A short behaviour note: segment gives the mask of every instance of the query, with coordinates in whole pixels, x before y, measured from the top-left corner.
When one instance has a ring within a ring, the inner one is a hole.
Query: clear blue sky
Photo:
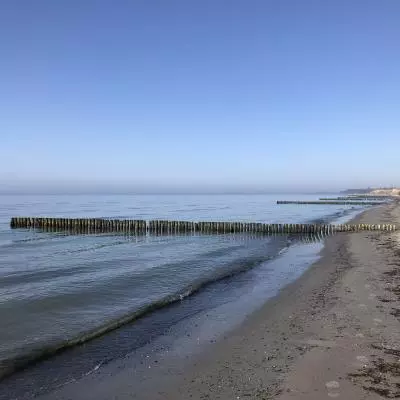
[[[314,190],[352,186],[400,184],[400,1],[396,0],[179,0],[133,0],[129,1],[73,0],[2,0],[0,4],[0,186],[35,184],[50,185],[56,182],[85,185],[112,182],[116,185],[179,187],[234,186],[274,189],[296,187]]]

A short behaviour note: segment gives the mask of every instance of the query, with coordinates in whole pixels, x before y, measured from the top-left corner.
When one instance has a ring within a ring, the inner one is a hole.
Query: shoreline
[[[250,398],[259,399],[276,398],[287,384],[285,380],[296,367],[297,362],[312,352],[321,341],[314,325],[318,323],[328,311],[338,303],[337,287],[353,268],[351,248],[354,241],[369,241],[371,237],[378,237],[383,235],[364,233],[341,234],[327,238],[319,260],[304,272],[301,277],[282,289],[279,294],[266,302],[259,310],[248,316],[240,326],[210,346],[201,354],[183,362],[177,358],[156,360],[150,358],[139,365],[133,363],[129,358],[120,365],[111,365],[97,371],[85,378],[65,386],[54,392],[39,398],[53,399],[80,398],[106,399],[115,396],[119,398],[154,399]],[[392,215],[398,208],[397,204],[391,204],[364,211],[351,221],[357,223],[393,222]],[[324,339],[322,348],[326,350],[334,347],[331,342],[335,342],[333,334],[333,340]],[[288,386],[283,396],[293,396],[294,391]]]

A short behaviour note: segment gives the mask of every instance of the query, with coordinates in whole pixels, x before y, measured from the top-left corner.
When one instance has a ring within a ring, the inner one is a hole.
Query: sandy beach
[[[80,380],[69,384],[41,398],[46,399],[303,399],[341,398],[346,399],[378,399],[400,397],[400,318],[400,232],[376,233],[375,232],[340,234],[327,238],[320,260],[314,264],[297,280],[288,286],[256,312],[248,317],[241,326],[206,348],[201,354],[182,360],[171,355],[157,359],[150,358],[139,364],[127,360],[105,366]],[[354,223],[400,223],[400,208],[397,203],[368,210],[358,217]]]

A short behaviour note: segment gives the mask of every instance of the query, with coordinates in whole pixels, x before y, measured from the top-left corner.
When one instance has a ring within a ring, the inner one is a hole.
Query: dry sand
[[[111,366],[81,380],[65,386],[42,398],[51,399],[228,399],[318,399],[331,398],[354,399],[376,399],[400,397],[400,232],[383,233],[365,232],[338,235],[328,238],[320,260],[296,281],[285,288],[259,310],[247,318],[241,326],[216,343],[208,346],[205,352],[185,362],[184,368],[161,360],[143,377],[135,366],[120,368]],[[357,223],[400,223],[400,206],[393,204],[369,210],[357,218]]]

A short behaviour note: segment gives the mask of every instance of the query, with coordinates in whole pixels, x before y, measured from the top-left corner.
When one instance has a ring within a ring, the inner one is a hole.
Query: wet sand
[[[128,358],[102,367],[80,380],[72,382],[40,399],[273,399],[321,399],[325,398],[366,399],[392,398],[400,395],[400,232],[376,233],[363,233],[339,234],[327,239],[319,261],[314,264],[297,280],[288,286],[256,312],[246,318],[243,324],[229,334],[210,344],[199,354],[183,359],[177,354],[165,354],[155,358],[144,352],[141,363]],[[400,205],[392,204],[369,210],[357,217],[354,223],[400,223]]]

